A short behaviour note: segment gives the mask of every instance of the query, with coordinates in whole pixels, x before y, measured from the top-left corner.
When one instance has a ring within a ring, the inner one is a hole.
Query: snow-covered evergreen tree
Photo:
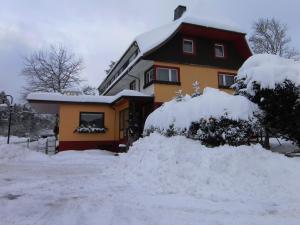
[[[200,88],[200,83],[197,81],[195,81],[192,85],[192,86],[194,90],[194,94],[193,92],[192,97],[196,97],[201,95]]]
[[[179,102],[183,100],[184,96],[182,90],[179,90],[176,92],[175,99],[178,103]]]
[[[293,82],[289,80],[285,80],[284,82],[276,84],[274,88],[261,88],[261,85],[254,83],[252,85],[252,90],[250,91],[244,88],[245,85],[244,80],[239,80],[235,88],[238,94],[245,96],[251,101],[257,104],[263,113],[256,115],[261,124],[265,129],[266,139],[264,143],[265,147],[269,147],[268,139],[268,135],[279,136],[285,139],[295,141],[300,147],[300,109],[298,102],[300,98],[299,91],[300,87]]]

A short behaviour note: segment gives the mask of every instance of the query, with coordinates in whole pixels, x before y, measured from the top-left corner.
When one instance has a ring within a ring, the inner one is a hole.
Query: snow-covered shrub
[[[184,98],[184,96],[182,90],[179,90],[176,92],[175,99],[178,103],[179,102],[183,100]]]
[[[268,138],[268,134],[282,137],[295,142],[300,146],[300,107],[298,103],[300,99],[300,63],[290,59],[286,59],[273,55],[255,55],[248,59],[240,69],[237,78],[237,82],[234,86],[236,90],[237,94],[245,96],[259,107],[262,113],[257,116],[259,121],[266,131],[266,141]],[[265,142],[265,147],[268,147],[268,141]]]
[[[195,81],[192,85],[192,86],[194,90],[194,91],[191,96],[194,97],[200,96],[201,94],[200,89],[200,85],[198,81]]]
[[[195,139],[201,140],[205,144],[213,146],[224,144],[236,145],[248,143],[253,132],[251,124],[255,122],[254,113],[258,111],[257,106],[249,101],[248,99],[242,96],[234,96],[213,88],[205,88],[202,95],[191,98],[190,96],[185,96],[182,101],[173,100],[164,104],[148,116],[145,125],[144,134],[147,135],[155,131],[167,136],[183,135]],[[215,137],[218,140],[210,140]]]
[[[188,132],[188,137],[193,139],[200,140],[204,145],[213,147],[227,144],[233,146],[246,145],[250,144],[250,139],[256,136],[256,131],[251,121],[241,120],[235,120],[229,119],[223,116],[217,119],[212,117],[207,120],[205,119],[200,119],[200,121],[194,122],[191,125]]]

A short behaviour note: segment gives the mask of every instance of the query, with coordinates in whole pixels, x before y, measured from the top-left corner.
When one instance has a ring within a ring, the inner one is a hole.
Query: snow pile
[[[259,83],[262,88],[274,89],[276,84],[282,83],[286,79],[291,81],[295,83],[296,85],[300,85],[300,62],[296,61],[292,59],[286,59],[276,55],[264,54],[257,54],[259,55],[254,55],[248,59],[238,71],[237,79],[240,80],[245,79],[245,83],[247,86],[247,90],[251,93],[253,82]]]
[[[258,109],[256,105],[251,102],[246,98],[242,96],[234,96],[213,88],[204,88],[203,95],[192,98],[188,95],[184,97],[182,101],[176,101],[175,99],[165,103],[159,108],[149,115],[145,123],[145,130],[153,128],[161,130],[167,130],[172,124],[176,130],[181,130],[188,129],[192,122],[198,121],[202,118],[205,119],[209,119],[210,117],[219,118],[223,116],[233,120],[246,120],[246,121],[254,119],[254,114]]]
[[[124,162],[121,166],[116,168],[117,171],[123,171],[122,177],[126,177],[130,184],[139,183],[141,189],[149,190],[158,194],[170,194],[189,195],[204,198],[216,198],[226,200],[234,200],[243,197],[244,200],[249,199],[256,199],[260,201],[268,200],[283,199],[287,201],[299,195],[300,182],[294,182],[300,167],[299,161],[295,159],[291,159],[279,154],[272,153],[263,149],[260,145],[234,147],[224,146],[212,149],[207,148],[192,140],[179,136],[168,138],[156,133],[154,133],[149,136],[139,140],[131,147],[128,153],[120,156]]]
[[[4,144],[0,144],[0,163],[8,162],[13,161],[13,162],[28,161],[42,161],[49,160],[49,157],[44,154],[37,152],[31,151],[30,149],[24,148],[24,146],[16,144],[8,144],[10,145]]]

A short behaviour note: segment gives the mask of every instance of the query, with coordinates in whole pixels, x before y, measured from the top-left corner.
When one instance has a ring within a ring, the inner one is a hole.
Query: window
[[[225,53],[224,46],[223,44],[215,44],[214,49],[215,53],[215,57],[219,58],[223,58],[225,57]]]
[[[136,80],[133,80],[129,85],[130,90],[136,90]]]
[[[186,53],[190,54],[194,54],[194,44],[193,40],[187,39],[183,39],[183,52]]]
[[[151,69],[146,72],[145,75],[145,82],[144,80],[145,85],[149,84],[150,83],[154,80],[154,71],[152,67]]]
[[[220,73],[218,79],[219,77],[219,87],[223,87],[228,88],[232,85],[234,84],[234,75],[230,74]]]
[[[104,113],[102,112],[81,112],[80,115],[80,127],[85,127],[100,128],[104,128]]]
[[[158,67],[156,71],[157,75],[156,77],[158,81],[174,82],[178,82],[179,81],[178,76],[178,70],[176,69],[170,68],[166,68]]]

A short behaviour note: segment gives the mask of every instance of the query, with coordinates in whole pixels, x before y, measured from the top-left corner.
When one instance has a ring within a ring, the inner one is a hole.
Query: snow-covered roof
[[[132,67],[142,57],[148,52],[162,44],[174,34],[175,34],[179,27],[183,24],[189,24],[196,25],[204,27],[211,28],[244,34],[246,33],[243,30],[235,26],[227,24],[217,21],[209,20],[201,18],[185,13],[182,17],[170,23],[141,34],[136,37],[129,48],[133,45],[133,43],[137,43],[140,51],[136,57],[122,72],[106,89],[111,89],[109,88],[113,86],[127,73],[128,69]],[[111,75],[114,70],[122,58],[122,56],[112,69],[110,73],[106,78]],[[102,84],[108,80],[105,79]]]
[[[199,18],[193,16],[187,15],[184,14],[181,18],[172,22],[168,24],[152,30],[144,33],[136,37],[135,40],[138,44],[140,50],[142,54],[143,54],[149,51],[162,43],[170,37],[180,26],[182,24],[187,23],[185,24],[190,24],[211,28],[234,32],[240,33],[244,34],[245,32],[241,29],[237,27],[231,25],[225,24],[215,21]]]
[[[247,90],[251,93],[253,87],[253,82],[260,84],[261,88],[267,88],[271,89],[275,88],[275,85],[283,82],[287,79],[293,82],[297,85],[300,85],[300,62],[296,61],[292,59],[287,59],[276,55],[264,54],[258,54],[254,55],[247,60],[238,71],[237,79],[245,79],[245,83],[247,86]]]
[[[52,93],[38,92],[30,93],[27,97],[28,102],[32,101],[58,102],[87,103],[101,103],[110,104],[122,97],[152,97],[150,96],[137,91],[129,90],[124,90],[113,96],[101,96],[83,95],[79,95],[75,96],[65,95],[58,93]]]

